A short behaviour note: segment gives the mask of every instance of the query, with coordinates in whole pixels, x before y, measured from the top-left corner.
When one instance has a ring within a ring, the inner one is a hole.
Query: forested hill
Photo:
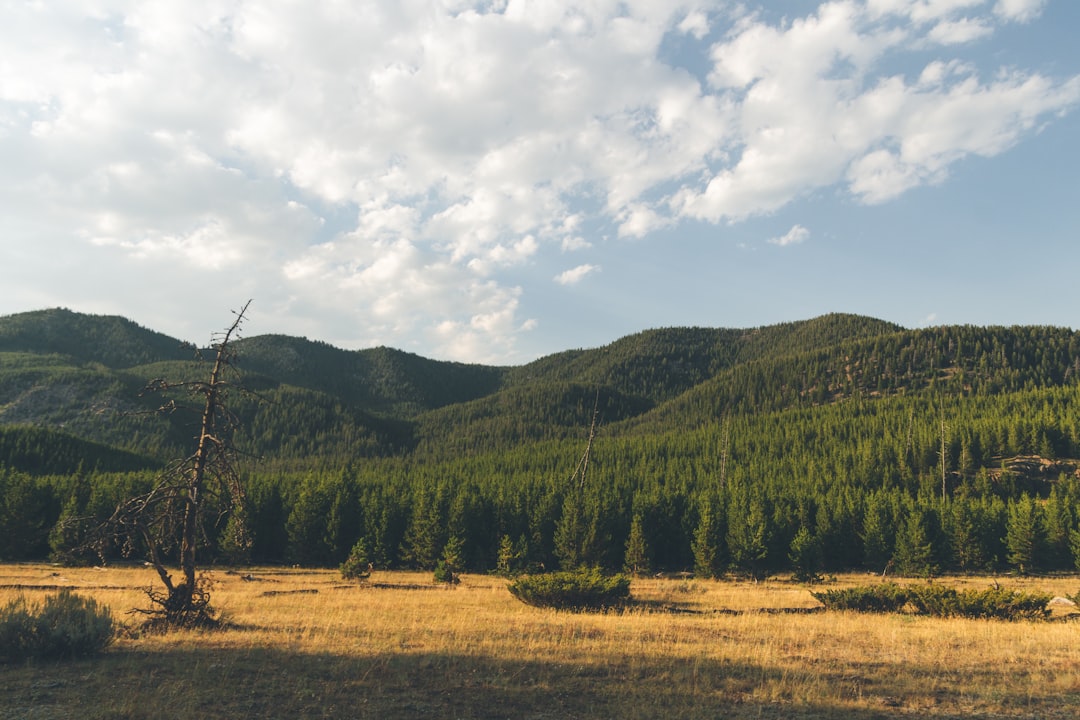
[[[424,411],[489,395],[499,389],[505,373],[504,368],[430,360],[417,355],[385,347],[359,351],[345,351],[324,343],[280,335],[263,335],[242,339],[236,346],[245,370],[262,374],[279,382],[328,394],[353,407],[396,416],[410,417]]]
[[[910,331],[890,323],[854,315],[832,314],[809,320],[751,329],[669,328],[644,331],[599,348],[564,351],[515,368],[436,361],[385,347],[350,352],[307,339],[277,335],[245,337],[236,345],[246,381],[262,399],[237,399],[247,448],[259,456],[293,461],[404,454],[419,451],[444,458],[462,451],[507,450],[522,442],[579,436],[596,403],[608,432],[657,433],[709,424],[722,417],[825,405],[851,397],[871,398],[931,391],[964,394],[991,394],[1073,383],[1080,372],[1080,340],[1074,331],[1048,327],[947,327]],[[181,342],[121,318],[48,310],[0,318],[0,424],[62,429],[69,435],[162,459],[181,451],[190,434],[184,417],[156,418],[146,414],[158,399],[139,396],[144,383],[154,377],[180,378],[199,372],[194,351]]]
[[[672,328],[647,330],[598,348],[565,351],[513,368],[434,361],[386,347],[351,352],[301,338],[267,334],[238,341],[240,380],[253,394],[231,393],[228,404],[241,423],[235,444],[249,455],[244,471],[253,546],[241,559],[221,539],[219,526],[205,528],[215,558],[324,565],[340,563],[360,540],[378,567],[432,568],[445,553],[476,570],[593,565],[761,575],[791,568],[806,578],[821,570],[895,567],[926,575],[939,569],[1057,570],[1080,565],[1080,334],[1066,328],[949,326],[914,330],[849,314],[751,329]],[[0,536],[15,539],[0,548],[0,559],[60,557],[77,544],[65,531],[64,517],[107,517],[120,499],[147,488],[159,466],[191,452],[194,413],[154,414],[162,399],[139,392],[154,378],[203,379],[208,370],[190,346],[122,319],[52,310],[0,318]],[[599,425],[586,479],[571,481],[595,412]]]
[[[763,357],[786,357],[831,347],[846,342],[901,331],[899,326],[868,318],[850,315],[833,314],[802,322],[782,324],[749,330],[693,328],[673,328],[650,330],[626,337],[598,349],[570,351],[549,356],[510,371],[507,378],[511,384],[545,383],[554,381],[601,386],[656,402],[667,400],[737,365]]]
[[[180,341],[141,327],[129,320],[114,316],[100,316],[77,313],[66,309],[50,309],[0,317],[0,352],[29,353],[39,355],[57,354],[67,357],[75,364],[99,363],[110,368],[125,368],[159,361],[189,359],[193,353]]]

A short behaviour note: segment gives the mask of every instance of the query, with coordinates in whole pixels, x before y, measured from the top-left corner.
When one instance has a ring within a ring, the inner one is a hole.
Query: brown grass
[[[214,572],[214,601],[231,623],[229,630],[124,637],[97,660],[0,668],[0,718],[163,718],[230,717],[377,718],[458,717],[488,718],[659,717],[874,718],[891,716],[1069,718],[1080,716],[1080,624],[1066,621],[1013,623],[870,615],[790,612],[819,606],[806,588],[786,582],[747,583],[649,579],[634,582],[632,592],[643,606],[620,614],[565,614],[528,607],[511,598],[502,579],[470,575],[456,588],[433,587],[430,574],[376,573],[366,585],[344,584],[336,572],[257,569],[240,573]],[[0,604],[20,593],[40,598],[52,587],[72,587],[109,605],[123,622],[137,622],[124,611],[147,604],[141,589],[153,583],[153,572],[142,568],[71,569],[40,565],[0,565]],[[1080,577],[1001,580],[1003,585],[1069,595],[1080,589]],[[988,578],[954,578],[938,582],[985,587],[994,581]],[[847,576],[825,587],[873,582],[875,577]]]

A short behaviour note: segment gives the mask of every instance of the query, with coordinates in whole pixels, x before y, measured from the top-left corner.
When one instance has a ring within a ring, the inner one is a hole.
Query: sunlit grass
[[[667,579],[635,580],[631,592],[641,605],[619,614],[572,614],[532,608],[513,599],[501,578],[470,575],[457,587],[434,586],[429,573],[374,573],[366,584],[345,583],[336,572],[261,568],[237,573],[213,572],[213,602],[231,623],[226,631],[123,636],[99,659],[74,663],[0,668],[0,708],[37,708],[41,717],[117,718],[138,717],[655,717],[736,717],[871,718],[903,713],[930,716],[1076,717],[1080,712],[1080,625],[1067,621],[1013,623],[845,613],[798,613],[818,606],[806,587],[782,581],[746,583]],[[153,572],[144,568],[72,569],[38,565],[0,566],[0,604],[16,594],[45,595],[47,586],[72,587],[109,605],[122,622],[137,623],[126,610],[147,605],[142,589],[155,582]],[[1003,586],[1066,595],[1080,590],[1080,577],[1001,579]],[[989,587],[994,579],[978,577],[937,580],[955,586]],[[876,582],[877,577],[849,575],[826,587]]]

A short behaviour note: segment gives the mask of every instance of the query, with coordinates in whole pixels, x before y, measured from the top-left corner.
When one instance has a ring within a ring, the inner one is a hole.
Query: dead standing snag
[[[232,343],[236,340],[250,304],[249,300],[236,314],[233,324],[213,341],[214,361],[208,380],[174,382],[162,379],[153,380],[143,392],[161,393],[166,400],[158,411],[171,413],[184,408],[184,404],[169,396],[180,390],[195,399],[194,408],[200,415],[193,454],[174,463],[159,477],[150,491],[121,503],[107,524],[113,535],[122,538],[126,552],[133,552],[140,542],[166,589],[163,593],[150,588],[147,592],[155,607],[143,612],[173,628],[215,625],[207,580],[197,577],[197,549],[205,534],[202,527],[203,515],[212,500],[222,513],[243,513],[244,493],[235,465],[236,452],[231,440],[238,422],[227,406],[228,391],[239,388],[232,380],[235,374]],[[165,566],[165,556],[177,549],[181,578],[176,582]],[[243,536],[243,522],[229,525]],[[246,537],[238,537],[235,541],[246,544]]]

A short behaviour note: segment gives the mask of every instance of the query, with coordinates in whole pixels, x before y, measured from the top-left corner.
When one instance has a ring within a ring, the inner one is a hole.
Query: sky
[[[512,365],[566,349],[596,347],[647,328],[683,326],[747,328],[841,312],[872,316],[912,328],[946,324],[1080,326],[1080,42],[1080,4],[1072,0],[869,0],[738,2],[699,0],[330,0],[0,1],[0,315],[53,307],[125,317],[183,340],[204,344],[251,298],[246,334],[295,334],[350,350],[385,345],[437,359]]]

